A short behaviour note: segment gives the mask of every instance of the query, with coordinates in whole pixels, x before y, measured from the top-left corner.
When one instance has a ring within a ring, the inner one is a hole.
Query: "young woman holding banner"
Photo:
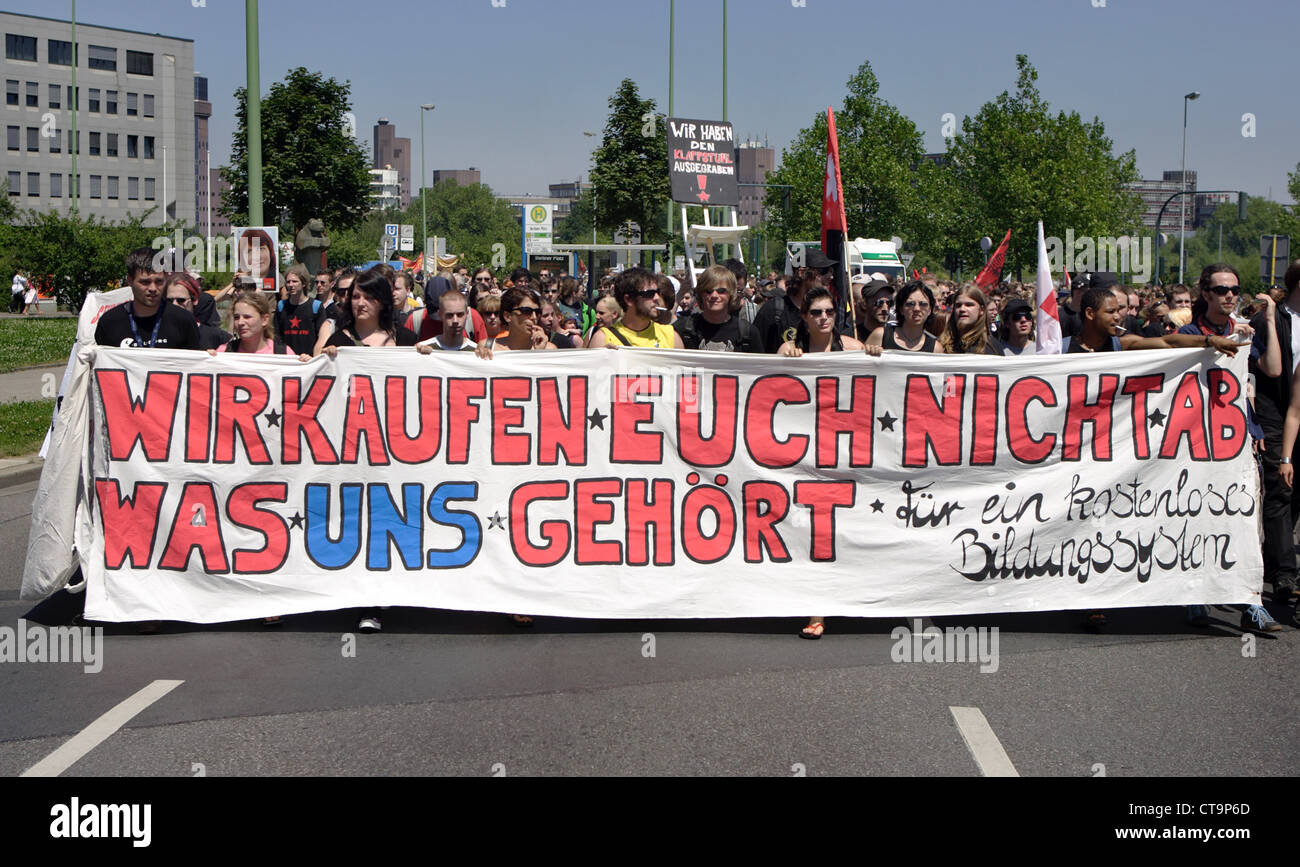
[[[836,334],[834,329],[835,311],[833,295],[825,288],[816,288],[807,292],[801,307],[802,319],[794,339],[783,344],[777,354],[784,357],[796,358],[815,353],[839,351],[853,351],[861,349],[869,356],[880,357],[882,350],[880,344],[862,344],[854,337]],[[799,633],[801,638],[813,640],[819,639],[825,632],[824,617],[814,615]]]

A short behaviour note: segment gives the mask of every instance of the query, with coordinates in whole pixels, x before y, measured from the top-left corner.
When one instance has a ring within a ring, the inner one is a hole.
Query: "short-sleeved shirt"
[[[144,347],[197,350],[201,348],[198,328],[193,315],[176,305],[169,303],[162,304],[157,314],[147,317],[135,316],[132,302],[128,302],[111,309],[101,316],[95,332],[96,345],[115,347]],[[135,331],[130,327],[133,319],[135,324]],[[158,331],[154,338],[155,326]]]
[[[319,301],[308,299],[296,306],[286,300],[278,304],[274,319],[275,330],[281,341],[293,349],[296,354],[309,354],[313,352],[321,324],[329,315]]]

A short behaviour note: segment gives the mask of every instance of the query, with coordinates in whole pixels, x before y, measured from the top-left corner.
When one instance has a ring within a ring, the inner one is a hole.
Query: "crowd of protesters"
[[[286,354],[306,360],[323,353],[333,358],[340,347],[416,346],[420,352],[470,351],[487,360],[499,352],[647,348],[774,354],[792,359],[819,352],[860,352],[873,358],[891,352],[1019,356],[1036,354],[1034,285],[1009,282],[986,288],[923,276],[907,282],[880,274],[856,274],[848,287],[852,313],[842,318],[831,272],[838,263],[811,249],[805,266],[790,274],[753,275],[736,259],[705,268],[693,281],[688,272],[669,277],[635,266],[602,275],[588,287],[570,275],[516,268],[507,275],[464,267],[426,277],[380,264],[362,272],[347,268],[313,274],[297,263],[282,274],[280,297],[248,287],[242,274],[222,289],[204,293],[192,275],[156,272],[153,249],[130,253],[125,264],[134,299],[100,317],[95,341],[102,345]],[[1293,533],[1300,508],[1292,462],[1300,429],[1300,262],[1284,275],[1285,290],[1243,300],[1236,269],[1222,263],[1205,267],[1196,286],[1126,288],[1113,273],[1078,274],[1057,296],[1064,354],[1199,347],[1233,355],[1248,343],[1254,388],[1251,425],[1262,474],[1264,578],[1273,585],[1273,600],[1297,626],[1297,558]],[[1266,634],[1283,628],[1262,605],[1241,606],[1241,629]],[[1210,625],[1208,607],[1196,604],[1185,613],[1193,626]],[[826,629],[824,618],[813,617],[799,635],[819,639]],[[362,631],[380,630],[379,610],[361,612]],[[1104,629],[1106,612],[1086,612],[1085,627]],[[227,334],[214,302],[231,297]],[[530,616],[510,615],[517,625],[531,625]]]

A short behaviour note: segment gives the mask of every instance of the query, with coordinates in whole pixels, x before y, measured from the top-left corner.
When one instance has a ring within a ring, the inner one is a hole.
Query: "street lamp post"
[[[250,226],[263,226],[262,152],[259,49],[259,17],[258,0],[246,0],[246,128],[248,216]]]
[[[1199,98],[1201,93],[1194,91],[1184,96],[1184,108],[1182,154],[1182,166],[1180,176],[1180,190],[1186,194],[1186,141],[1188,102]],[[1185,223],[1186,199],[1184,194],[1180,199],[1180,243],[1179,284],[1183,284],[1184,278]]]
[[[592,244],[595,245],[597,243],[596,230],[595,192],[594,179],[591,183],[592,201],[591,200],[592,219]],[[597,133],[590,131],[583,131],[583,137],[594,138]]]
[[[428,179],[425,164],[425,112],[435,110],[435,104],[421,104],[421,181],[420,190],[422,217],[422,241],[424,260],[424,274],[428,274],[430,270],[429,266],[427,244],[427,210],[425,189]]]

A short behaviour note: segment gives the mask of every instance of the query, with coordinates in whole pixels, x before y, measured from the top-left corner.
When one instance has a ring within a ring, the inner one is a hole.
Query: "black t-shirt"
[[[144,347],[198,350],[201,346],[198,328],[193,315],[176,305],[168,303],[162,305],[158,313],[148,317],[133,317],[129,310],[133,305],[129,302],[111,309],[101,317],[95,331],[95,341],[97,345],[113,347]],[[134,334],[131,327],[131,317],[135,320],[136,329]],[[152,337],[157,326],[157,338]]]
[[[795,330],[801,321],[799,307],[787,296],[770,301],[763,305],[756,316],[753,325],[766,352],[773,353],[777,352],[786,340],[793,339]]]
[[[336,330],[326,342],[325,346],[346,347],[363,346],[361,341],[356,339],[354,335],[342,330]],[[397,328],[396,333],[396,346],[415,346],[420,337],[407,328]]]
[[[1065,350],[1065,354],[1080,353],[1085,353],[1090,351],[1101,352],[1120,351],[1119,340],[1117,337],[1108,337],[1098,349],[1094,350],[1090,350],[1085,347],[1080,336],[1072,336]]]
[[[728,352],[765,353],[765,349],[760,332],[747,323],[743,325],[739,316],[733,314],[722,324],[710,323],[701,313],[697,312],[678,318],[674,323],[674,328],[682,338],[684,348]]]
[[[205,350],[210,349],[215,349],[221,345],[227,343],[232,339],[232,335],[220,328],[204,324],[198,324],[200,344],[200,348]]]
[[[287,300],[279,303],[274,317],[276,334],[283,343],[292,348],[295,354],[312,354],[318,335],[321,323],[328,315],[318,301],[309,299],[295,306]]]

